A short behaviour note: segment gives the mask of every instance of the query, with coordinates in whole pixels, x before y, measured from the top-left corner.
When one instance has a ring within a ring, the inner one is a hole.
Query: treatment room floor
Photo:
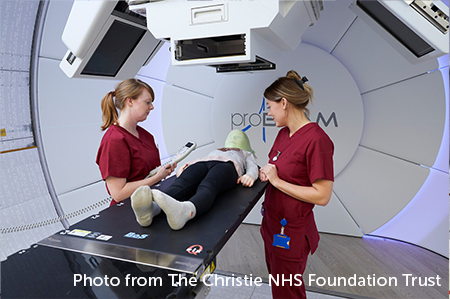
[[[383,238],[367,237],[361,238],[330,234],[320,233],[321,240],[318,249],[314,255],[309,258],[304,277],[315,275],[319,277],[351,277],[355,275],[359,277],[397,277],[399,283],[396,287],[384,286],[330,286],[306,285],[307,291],[315,291],[307,298],[316,298],[316,293],[322,293],[349,298],[401,299],[405,298],[430,299],[448,298],[447,293],[449,289],[449,260],[445,257],[415,245]],[[260,225],[242,224],[219,253],[217,257],[217,269],[215,273],[220,271],[237,274],[250,275],[268,280],[268,274],[265,263],[263,242],[259,231]],[[422,277],[440,277],[440,286],[429,286],[425,287],[405,285],[402,275],[410,273]],[[256,297],[241,297],[245,298],[258,298]],[[235,298],[231,296],[227,298]],[[216,297],[208,297],[212,299]]]
[[[263,283],[257,286],[253,285],[253,286],[244,285],[238,286],[223,286],[219,283],[214,282],[216,277],[213,277],[210,283],[213,284],[209,293],[205,299],[231,299],[229,298],[238,299],[272,299],[271,292],[271,286],[267,283]],[[340,294],[330,295],[317,292],[307,291],[307,295],[308,299],[332,299],[349,298],[358,299],[369,298],[367,297],[362,297],[354,295],[344,294]],[[220,278],[231,275],[228,272],[226,275],[221,275],[219,274],[216,276]]]

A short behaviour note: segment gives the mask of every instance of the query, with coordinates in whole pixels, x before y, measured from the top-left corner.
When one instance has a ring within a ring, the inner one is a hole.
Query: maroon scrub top
[[[99,166],[103,181],[109,176],[121,178],[126,178],[128,182],[136,181],[144,179],[149,173],[153,169],[161,165],[158,148],[156,146],[153,135],[141,127],[137,127],[139,138],[135,136],[122,127],[113,124],[106,132],[103,137],[97,155],[96,162]]]
[[[289,138],[289,129],[286,127],[280,130],[269,154],[269,162],[277,166],[279,177],[283,180],[301,186],[312,186],[313,182],[319,179],[334,181],[333,160],[334,144],[328,136],[317,123],[310,123],[300,128]],[[318,248],[319,236],[313,213],[314,204],[304,202],[296,199],[280,191],[269,184],[266,190],[265,199],[263,204],[265,212],[261,229],[264,240],[271,243],[273,239],[273,235],[281,233],[281,226],[280,222],[284,217],[287,221],[284,233],[291,238],[289,250],[273,247],[276,255],[282,258],[295,260],[301,258],[301,242],[308,242],[311,254]],[[276,161],[272,160],[278,155]]]

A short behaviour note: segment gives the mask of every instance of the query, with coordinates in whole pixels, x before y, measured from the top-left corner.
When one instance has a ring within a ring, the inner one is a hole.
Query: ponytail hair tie
[[[112,97],[115,97],[116,94],[115,91],[111,91],[110,94]]]
[[[303,84],[309,81],[306,76],[305,76],[300,79],[302,80],[299,80],[295,78],[294,79],[294,80],[299,87],[303,90],[305,90]]]

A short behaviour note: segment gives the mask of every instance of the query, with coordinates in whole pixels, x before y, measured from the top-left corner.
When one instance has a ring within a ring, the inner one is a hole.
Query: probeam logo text
[[[249,113],[245,113],[239,112],[231,113],[231,130],[240,129],[245,132],[246,131],[253,127],[258,127],[262,126],[263,140],[266,143],[265,134],[265,127],[275,127],[275,123],[265,110],[266,110],[266,101],[264,97],[259,112]],[[326,127],[330,126],[339,127],[337,115],[334,111],[329,115],[325,115],[319,111],[315,117],[310,116],[309,120],[314,121],[322,127]]]

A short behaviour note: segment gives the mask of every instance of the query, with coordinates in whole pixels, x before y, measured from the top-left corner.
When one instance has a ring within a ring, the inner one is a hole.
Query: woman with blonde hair
[[[102,131],[106,130],[98,150],[96,161],[98,165],[103,179],[106,183],[107,190],[113,199],[111,206],[129,197],[139,186],[151,186],[163,179],[173,172],[176,165],[172,165],[168,168],[160,168],[154,176],[146,178],[150,171],[161,165],[159,153],[153,135],[137,124],[140,122],[145,121],[150,112],[154,109],[153,103],[154,99],[154,91],[148,84],[138,79],[126,79],[117,85],[114,91],[107,93],[101,101],[103,123],[101,127]]]
[[[264,93],[269,110],[268,115],[274,119],[277,127],[283,127],[279,132],[269,153],[269,163],[260,169],[259,178],[263,181],[269,181],[262,210],[263,218],[261,229],[261,234],[265,244],[265,256],[269,273],[276,279],[292,279],[292,283],[277,286],[272,284],[272,292],[273,298],[306,298],[305,286],[302,279],[301,284],[296,280],[303,276],[309,252],[313,254],[317,248],[319,240],[319,236],[312,211],[315,205],[327,205],[331,196],[334,178],[333,167],[333,158],[334,146],[332,141],[319,126],[308,119],[309,112],[307,105],[311,102],[313,95],[313,90],[307,83],[307,77],[300,77],[295,71],[290,70],[285,77],[279,78],[268,87]]]

